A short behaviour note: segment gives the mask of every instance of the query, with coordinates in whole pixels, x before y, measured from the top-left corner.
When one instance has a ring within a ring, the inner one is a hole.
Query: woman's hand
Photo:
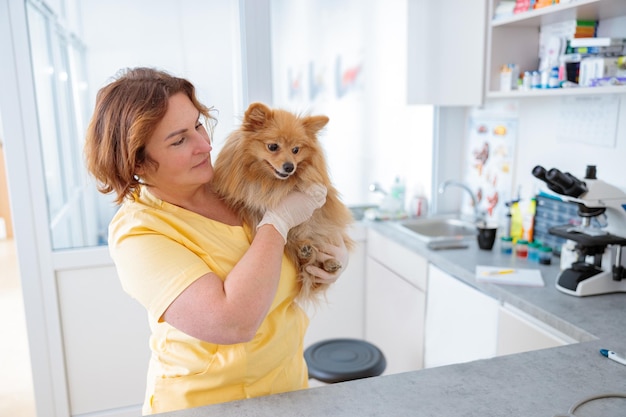
[[[348,265],[349,255],[348,251],[341,236],[338,240],[339,244],[337,245],[327,244],[320,248],[318,255],[318,260],[322,262],[328,259],[334,258],[340,263],[342,267],[333,273],[330,273],[320,268],[313,265],[310,265],[305,268],[307,272],[315,277],[315,282],[321,284],[331,284],[335,282]]]
[[[324,205],[326,198],[327,189],[323,185],[318,184],[313,185],[303,192],[297,191],[292,192],[285,197],[276,207],[267,210],[257,228],[270,223],[282,236],[286,242],[288,233],[290,229],[304,222],[310,218],[315,210]]]

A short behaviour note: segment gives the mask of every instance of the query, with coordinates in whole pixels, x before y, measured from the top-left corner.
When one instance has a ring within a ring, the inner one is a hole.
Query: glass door
[[[46,192],[51,243],[53,250],[74,248],[97,245],[103,241],[103,237],[98,235],[97,220],[87,209],[93,206],[91,203],[93,191],[87,189],[88,182],[81,155],[82,143],[87,111],[86,94],[87,87],[84,68],[84,47],[77,38],[56,22],[56,17],[38,3],[27,2],[27,13],[33,71]]]

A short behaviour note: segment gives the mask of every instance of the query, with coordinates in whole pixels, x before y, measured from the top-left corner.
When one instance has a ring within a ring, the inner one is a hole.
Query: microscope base
[[[560,291],[567,294],[580,297],[592,295],[621,292],[626,292],[626,280],[617,281],[613,280],[611,271],[603,271],[591,265],[581,262],[577,262],[572,265],[572,267],[562,271],[557,278],[556,284],[556,288]]]

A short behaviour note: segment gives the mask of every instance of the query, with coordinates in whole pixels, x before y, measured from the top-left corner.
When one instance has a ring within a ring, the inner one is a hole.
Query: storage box
[[[591,86],[594,79],[614,76],[617,74],[618,66],[618,57],[589,57],[582,60],[580,64],[579,79],[579,84],[582,86]]]
[[[544,245],[552,248],[556,256],[560,255],[562,245],[567,240],[549,233],[549,229],[554,226],[569,224],[575,225],[580,223],[580,218],[578,215],[578,204],[560,200],[540,194],[536,198],[537,203],[534,221],[534,241],[539,242]]]

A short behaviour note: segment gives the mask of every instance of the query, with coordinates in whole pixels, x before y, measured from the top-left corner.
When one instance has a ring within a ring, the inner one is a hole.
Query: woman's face
[[[148,156],[158,163],[158,168],[154,169],[149,165],[139,167],[137,172],[144,182],[164,192],[172,192],[183,191],[187,188],[191,189],[209,182],[213,175],[213,169],[210,158],[211,147],[209,135],[201,121],[202,116],[185,93],[178,93],[169,98],[167,112],[155,129],[154,133],[147,143],[145,149]]]

